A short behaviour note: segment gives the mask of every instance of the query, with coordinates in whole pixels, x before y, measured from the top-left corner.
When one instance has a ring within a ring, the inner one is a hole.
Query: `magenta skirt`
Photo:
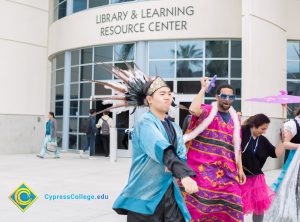
[[[243,213],[245,214],[249,214],[254,213],[257,215],[265,214],[264,213],[270,206],[275,194],[268,186],[266,183],[265,178],[263,174],[253,176],[249,177],[248,176],[245,184],[241,186],[242,195],[243,209]]]

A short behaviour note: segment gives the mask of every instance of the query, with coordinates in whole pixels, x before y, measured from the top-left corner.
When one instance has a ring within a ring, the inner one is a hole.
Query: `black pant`
[[[104,153],[106,157],[109,156],[109,147],[110,139],[110,135],[105,135],[101,134],[102,145],[104,150]]]
[[[158,205],[153,215],[147,215],[136,213],[137,212],[128,211],[127,220],[127,222],[184,222],[185,220],[179,208],[175,199],[174,194],[173,184],[171,184]]]

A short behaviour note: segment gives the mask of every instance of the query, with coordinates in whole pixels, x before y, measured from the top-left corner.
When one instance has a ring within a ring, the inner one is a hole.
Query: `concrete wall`
[[[44,116],[30,115],[0,115],[0,154],[8,154],[29,153],[38,152],[41,148],[45,132],[44,128],[45,124],[45,120]]]
[[[35,151],[40,148],[41,142],[41,137],[40,133],[43,128],[40,123],[36,122],[37,117],[43,117],[48,111],[49,104],[50,86],[48,70],[47,51],[48,15],[48,0],[18,0],[14,1],[0,0],[0,65],[1,69],[0,94],[0,99],[1,103],[0,110],[0,153],[26,153]]]

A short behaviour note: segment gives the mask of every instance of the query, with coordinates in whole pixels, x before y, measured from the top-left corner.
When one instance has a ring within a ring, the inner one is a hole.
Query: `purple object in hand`
[[[211,89],[215,87],[215,83],[217,76],[218,75],[214,75],[209,84],[209,85],[206,90],[206,93],[208,93],[212,90]]]

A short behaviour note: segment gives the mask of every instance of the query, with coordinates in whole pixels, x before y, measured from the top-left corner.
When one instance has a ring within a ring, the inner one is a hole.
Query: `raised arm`
[[[205,93],[207,86],[207,82],[208,78],[206,77],[202,78],[201,77],[200,83],[201,81],[201,88],[199,92],[195,97],[192,102],[189,108],[189,109],[191,113],[192,114],[198,117],[200,116],[202,112],[201,105],[205,95]]]

